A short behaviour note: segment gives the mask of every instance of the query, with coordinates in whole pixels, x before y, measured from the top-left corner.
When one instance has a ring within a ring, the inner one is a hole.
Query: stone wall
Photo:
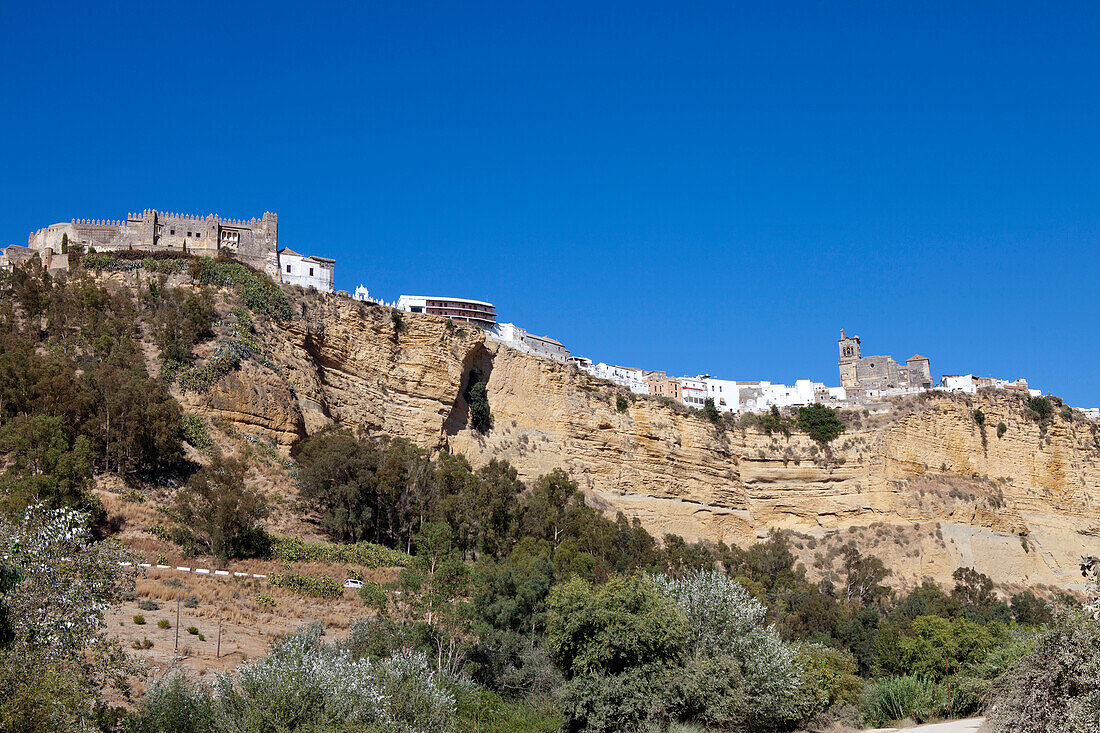
[[[61,253],[66,237],[69,244],[93,247],[98,251],[134,249],[154,251],[183,251],[202,256],[214,256],[221,250],[225,250],[241,261],[277,279],[277,258],[278,228],[276,213],[265,212],[261,218],[245,220],[226,219],[216,215],[196,216],[147,210],[127,215],[127,220],[104,220],[74,219],[67,223],[54,224],[29,234],[28,247],[40,251],[50,248],[57,253]]]

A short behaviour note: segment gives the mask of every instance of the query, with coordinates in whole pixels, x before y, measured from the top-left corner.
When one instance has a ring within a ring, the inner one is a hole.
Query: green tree
[[[837,410],[825,406],[818,402],[799,408],[797,421],[799,429],[803,430],[814,440],[822,445],[826,445],[840,435],[844,429],[844,425],[839,416]]]
[[[0,427],[0,448],[8,452],[9,464],[0,477],[0,486],[4,492],[3,505],[9,514],[20,513],[31,504],[40,503],[52,508],[65,507],[91,509],[96,503],[84,492],[90,484],[92,472],[92,453],[89,439],[82,435],[70,443],[61,417],[34,415],[17,417]]]
[[[268,505],[260,493],[245,488],[244,481],[247,467],[241,460],[215,455],[211,464],[197,471],[186,484],[177,491],[174,503],[174,515],[179,521],[181,535],[223,562],[230,558],[254,556],[264,551],[266,536],[261,522],[268,515]]]
[[[412,562],[402,570],[399,581],[403,592],[401,602],[407,609],[421,617],[436,647],[436,669],[456,675],[464,661],[468,642],[466,635],[472,619],[469,604],[464,602],[469,590],[469,569],[454,547],[449,526],[443,523],[428,522],[414,538],[415,554]]]
[[[492,425],[492,417],[485,383],[479,381],[472,384],[467,391],[467,401],[469,408],[470,424],[479,432],[488,432]]]
[[[717,424],[720,419],[720,415],[715,405],[713,398],[707,397],[704,402],[703,413],[705,417],[713,423]]]
[[[688,633],[687,618],[674,600],[661,592],[651,579],[639,572],[628,575],[615,575],[601,587],[577,578],[552,588],[547,623],[547,645],[552,657],[568,679],[589,674],[618,674],[630,668],[653,663],[665,664],[681,658]]]
[[[556,548],[564,538],[568,525],[567,520],[570,508],[583,503],[583,497],[576,483],[571,480],[566,472],[559,468],[538,478],[523,502],[521,517],[522,526],[525,535],[548,540]]]

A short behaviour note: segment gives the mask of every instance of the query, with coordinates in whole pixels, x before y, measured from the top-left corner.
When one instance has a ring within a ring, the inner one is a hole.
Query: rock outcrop
[[[1055,416],[1042,424],[1026,416],[1022,398],[1003,392],[968,397],[944,395],[896,402],[886,418],[861,417],[824,452],[805,435],[767,436],[753,429],[719,428],[697,415],[650,398],[630,398],[625,412],[616,410],[616,388],[568,365],[523,354],[486,340],[479,329],[429,315],[403,314],[342,298],[300,295],[293,298],[297,317],[286,325],[259,321],[257,338],[272,366],[238,372],[206,398],[205,412],[284,446],[334,421],[356,428],[406,437],[425,448],[462,452],[476,465],[496,457],[508,459],[526,479],[563,466],[598,506],[636,516],[655,534],[676,533],[686,538],[743,543],[777,527],[822,537],[839,529],[880,523],[925,525],[930,539],[892,559],[896,576],[915,580],[927,574],[943,581],[957,565],[973,565],[1000,581],[1073,585],[1078,554],[1100,552],[1100,443],[1095,422]],[[472,379],[486,381],[494,428],[484,434],[469,429],[464,394]],[[979,406],[985,417],[984,428],[973,416]]]

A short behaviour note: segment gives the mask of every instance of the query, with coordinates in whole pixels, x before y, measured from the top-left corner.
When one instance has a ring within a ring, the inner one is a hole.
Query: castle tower
[[[858,386],[857,379],[857,366],[861,358],[860,338],[857,336],[847,337],[843,328],[838,341],[839,357],[838,364],[840,375],[841,386],[847,388],[853,388]]]

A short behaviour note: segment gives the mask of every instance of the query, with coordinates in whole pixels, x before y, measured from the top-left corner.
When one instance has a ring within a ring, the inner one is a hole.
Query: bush
[[[799,428],[808,434],[813,439],[821,445],[825,445],[833,440],[843,432],[844,426],[838,415],[838,411],[818,403],[799,408],[797,422]]]
[[[187,608],[197,608],[199,604],[198,597],[194,595],[190,595],[183,599],[183,606]]]
[[[627,398],[621,394],[616,395],[616,407],[617,411],[621,413],[627,411],[629,404]]]
[[[1007,431],[1007,426],[1002,420],[998,424],[996,433],[998,438],[1002,438]]]
[[[358,594],[363,603],[370,608],[382,608],[386,603],[388,598],[384,588],[379,583],[367,582],[359,589]]]
[[[720,415],[715,405],[713,398],[707,397],[704,402],[703,413],[705,417],[713,423],[717,424],[720,419]]]
[[[239,262],[198,257],[190,261],[189,273],[195,281],[217,287],[231,287],[238,293],[245,304],[252,312],[267,315],[279,321],[291,320],[292,314],[289,300],[276,283],[266,275]]]
[[[269,610],[276,607],[277,603],[273,597],[268,594],[260,594],[256,596],[255,601],[262,610]]]
[[[272,574],[269,579],[272,585],[286,588],[305,595],[323,598],[337,598],[343,594],[343,584],[327,576],[311,576],[289,573],[285,574]]]
[[[470,424],[480,432],[487,432],[492,426],[492,417],[487,395],[485,383],[479,381],[471,385],[467,392],[467,401],[469,406]]]
[[[158,628],[165,630],[171,628],[170,624],[167,620],[162,619],[157,622]]]
[[[1039,633],[1034,651],[1014,663],[998,684],[993,696],[990,719],[996,730],[1008,733],[1046,733],[1050,731],[1093,731],[1100,716],[1100,623],[1087,614],[1077,610],[1056,611],[1054,622]]]
[[[358,565],[371,568],[386,567],[403,567],[409,564],[411,557],[406,553],[368,542],[349,544],[308,543],[298,538],[289,537],[271,536],[269,558],[289,562],[321,562]]]
[[[143,615],[133,615],[133,623],[136,625],[145,625],[146,621]]]
[[[1045,397],[1032,397],[1028,400],[1027,407],[1029,413],[1032,418],[1042,422],[1047,420],[1053,415],[1053,406],[1050,400]]]
[[[153,681],[125,728],[136,733],[168,731],[305,731],[386,730],[440,733],[454,728],[455,696],[441,685],[423,655],[398,654],[388,659],[373,661],[355,658],[340,649],[320,643],[321,627],[316,623],[276,642],[266,658],[239,666],[234,674],[219,675],[213,691],[180,669]]]
[[[192,625],[192,626],[187,627],[186,632],[191,635],[196,635],[200,634],[198,628]]]
[[[155,611],[160,609],[159,603],[153,600],[141,600],[138,604],[139,609],[145,611]]]
[[[911,675],[884,679],[873,682],[867,686],[860,700],[860,707],[867,722],[873,725],[881,725],[908,718],[921,722],[938,715],[946,700],[944,693],[934,682]]]
[[[972,414],[975,421],[979,426],[984,426],[985,422],[985,416],[981,409],[979,408],[974,410]]]
[[[184,440],[202,453],[210,453],[213,448],[213,442],[202,419],[195,415],[185,415],[180,420],[182,435]]]

